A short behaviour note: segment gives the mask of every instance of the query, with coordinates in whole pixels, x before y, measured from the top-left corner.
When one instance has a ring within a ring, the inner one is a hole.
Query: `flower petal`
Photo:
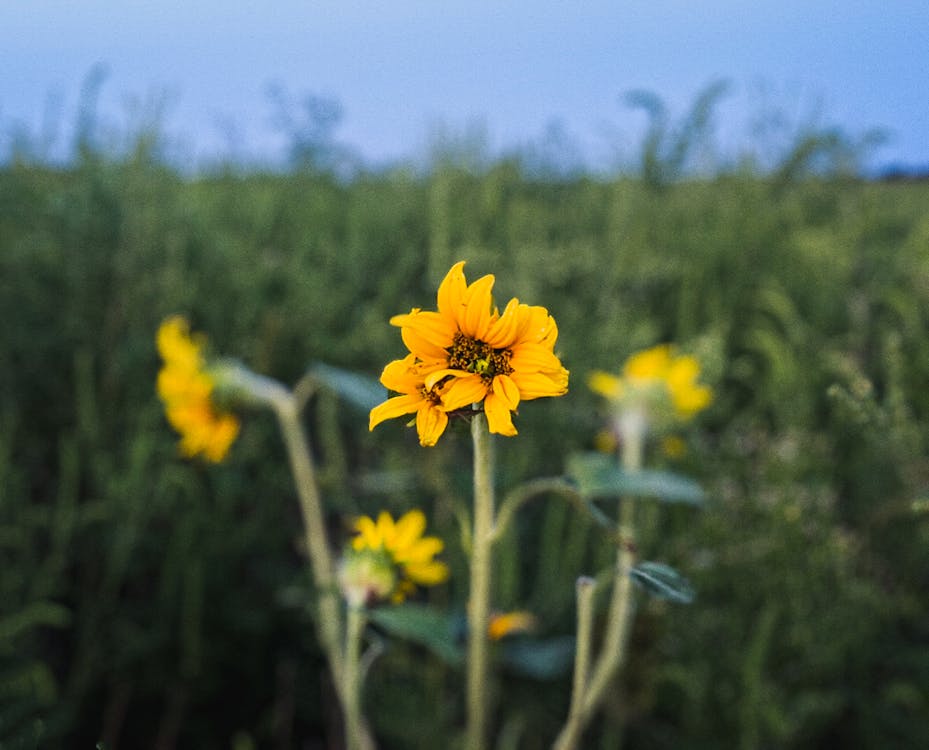
[[[369,431],[385,420],[401,416],[415,412],[419,409],[423,401],[422,396],[418,394],[395,396],[375,407],[371,411],[369,417]]]
[[[467,286],[463,268],[466,262],[460,261],[453,265],[439,286],[437,296],[437,304],[439,313],[457,321],[462,311],[462,307]]]
[[[465,376],[455,377],[444,389],[442,395],[442,407],[449,412],[481,401],[487,393],[487,385],[479,375],[469,374]]]
[[[519,312],[520,305],[518,299],[512,297],[501,315],[491,325],[483,340],[493,348],[498,349],[510,347],[516,342],[516,335],[521,323]]]
[[[520,399],[520,394],[519,389],[515,382],[507,375],[499,375],[494,377],[492,385],[493,393],[501,399],[510,411],[517,409]]]
[[[496,278],[491,274],[487,274],[471,284],[468,288],[464,298],[464,315],[459,317],[458,326],[462,332],[475,339],[484,340],[493,321],[493,303],[491,291]]]
[[[404,567],[405,573],[410,580],[419,585],[424,586],[430,586],[439,584],[447,580],[449,576],[449,568],[445,563],[437,561],[432,561],[434,562],[410,564]]]
[[[563,368],[555,373],[529,373],[515,372],[510,375],[511,379],[517,384],[523,401],[544,397],[560,396],[567,392],[568,378],[569,372]]]
[[[441,349],[451,346],[453,337],[458,328],[451,319],[436,312],[428,311],[420,311],[401,316],[394,316],[390,322],[401,327],[401,331],[408,328],[413,329],[419,336],[430,344]]]
[[[491,433],[501,434],[505,436],[515,436],[517,431],[512,421],[512,414],[506,402],[502,397],[495,393],[487,394],[487,396],[484,401],[484,409],[488,424],[488,428]]]
[[[434,446],[446,429],[448,422],[448,416],[444,411],[427,402],[424,406],[417,411],[416,422],[417,431],[421,446],[426,447]]]
[[[396,533],[394,542],[397,549],[403,549],[409,547],[414,544],[423,533],[426,527],[426,518],[424,513],[418,509],[414,509],[409,511],[398,519],[396,523]]]
[[[588,380],[588,384],[591,390],[604,397],[611,400],[617,400],[621,397],[624,390],[621,378],[600,370],[596,370],[591,373]]]
[[[556,371],[561,368],[561,363],[557,356],[548,348],[539,343],[518,343],[512,350],[513,354],[510,364],[514,371],[521,372],[533,372]]]

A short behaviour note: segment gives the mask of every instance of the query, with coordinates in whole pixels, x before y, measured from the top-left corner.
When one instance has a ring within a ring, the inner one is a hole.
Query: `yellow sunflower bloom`
[[[408,512],[395,521],[389,513],[381,511],[376,520],[366,516],[359,517],[353,526],[357,534],[352,540],[351,549],[343,563],[343,571],[349,571],[350,577],[343,573],[343,589],[350,600],[356,603],[389,598],[395,603],[401,602],[419,586],[432,586],[444,582],[450,574],[446,564],[434,559],[445,547],[439,537],[423,536],[426,526],[426,517],[422,511],[415,509]],[[363,581],[357,574],[359,566],[365,566],[365,570],[376,570],[378,574]],[[367,561],[377,560],[379,555],[381,563],[372,565]],[[389,579],[390,587],[384,585]]]
[[[205,344],[203,338],[190,336],[188,321],[178,315],[165,320],[159,328],[156,338],[157,347],[164,363],[157,377],[157,393],[164,403],[166,416],[169,422],[181,435],[179,446],[181,453],[189,458],[200,455],[213,462],[221,462],[239,433],[239,421],[234,415],[217,410],[211,399],[215,386],[215,380],[207,368],[203,351]]]
[[[553,351],[559,331],[553,318],[544,307],[525,305],[513,297],[501,313],[495,306],[492,295],[495,276],[488,274],[468,285],[463,271],[464,261],[453,266],[439,286],[436,311],[413,310],[407,314],[394,316],[390,323],[401,328],[401,336],[423,377],[422,388],[439,398],[434,407],[447,413],[478,403],[482,404],[491,432],[510,436],[518,434],[511,417],[521,401],[560,395],[567,393],[569,374]]]

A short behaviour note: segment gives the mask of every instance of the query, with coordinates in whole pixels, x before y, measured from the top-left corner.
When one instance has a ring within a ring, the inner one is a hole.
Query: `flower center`
[[[462,370],[477,374],[486,380],[491,380],[497,375],[507,375],[514,371],[510,363],[512,352],[508,349],[495,349],[486,343],[466,335],[459,331],[454,335],[452,345],[447,350],[449,355],[448,360],[450,368]]]

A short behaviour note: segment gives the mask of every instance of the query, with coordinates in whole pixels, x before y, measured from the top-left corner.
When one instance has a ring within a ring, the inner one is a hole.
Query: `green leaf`
[[[449,664],[457,665],[463,662],[463,654],[455,636],[456,631],[452,617],[427,605],[405,604],[374,609],[368,612],[369,619],[386,630],[390,634],[425,646]]]
[[[691,584],[675,570],[664,563],[650,562],[643,562],[636,565],[630,570],[629,575],[633,582],[655,597],[672,601],[677,603],[688,604],[694,600],[696,593]]]
[[[652,497],[667,502],[677,502],[701,506],[704,496],[703,490],[695,481],[667,471],[645,470],[626,472],[620,468],[612,457],[603,453],[574,453],[567,461],[568,473],[577,483],[582,496],[588,499],[608,497],[627,496]]]
[[[386,396],[386,389],[375,379],[363,374],[342,369],[322,363],[314,363],[308,372],[324,385],[334,391],[347,402],[367,411],[373,408],[385,400]]]
[[[535,679],[544,680],[556,679],[567,673],[572,665],[575,649],[575,638],[571,636],[562,636],[548,639],[538,639],[522,638],[506,644],[502,647],[500,659],[503,664],[518,673]]]

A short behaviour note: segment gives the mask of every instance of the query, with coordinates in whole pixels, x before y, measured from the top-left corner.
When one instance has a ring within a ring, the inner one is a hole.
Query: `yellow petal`
[[[398,549],[394,555],[396,562],[403,564],[424,563],[431,561],[433,557],[441,552],[444,547],[443,541],[437,537],[426,537],[403,549]]]
[[[512,421],[512,414],[504,399],[496,393],[491,393],[484,399],[484,409],[488,423],[488,428],[491,433],[500,434],[507,436],[515,436],[517,431]]]
[[[445,386],[442,393],[442,406],[445,410],[452,411],[481,401],[487,393],[487,385],[479,375],[469,374],[465,376],[456,377]]]
[[[458,326],[463,333],[476,339],[484,340],[493,321],[493,303],[491,291],[496,279],[492,274],[488,274],[471,284],[468,288],[464,298],[464,315],[458,318]]]
[[[367,516],[361,516],[354,522],[354,527],[358,534],[352,541],[352,545],[355,550],[370,549],[380,549],[382,546],[382,540],[379,534],[378,529],[373,519]]]
[[[590,374],[588,384],[591,390],[604,397],[611,400],[618,400],[624,391],[621,378],[603,371],[597,370]]]
[[[426,519],[425,514],[420,510],[414,509],[409,511],[397,520],[396,525],[395,544],[398,549],[403,549],[412,545],[424,532],[426,525]]]
[[[515,382],[508,376],[504,375],[498,375],[493,379],[492,388],[495,395],[500,398],[510,411],[517,409],[520,399],[520,394],[519,389]]]
[[[504,311],[490,327],[483,340],[492,347],[497,349],[511,347],[516,341],[516,335],[520,325],[519,304],[518,299],[513,298],[507,305]]]
[[[403,395],[394,397],[375,407],[371,411],[369,417],[369,431],[385,420],[409,414],[417,411],[423,402],[422,396],[417,394],[411,395]]]
[[[465,262],[460,261],[454,264],[441,283],[438,289],[437,300],[438,312],[456,321],[461,312],[467,285],[463,269]]]
[[[403,321],[401,330],[407,328],[413,329],[419,336],[430,344],[441,349],[451,346],[453,337],[456,332],[457,328],[451,319],[436,312],[424,311],[402,317]]]
[[[624,365],[623,372],[626,377],[639,380],[658,379],[664,378],[671,359],[671,348],[669,344],[655,346],[637,353],[629,357]]]
[[[377,532],[385,548],[390,549],[393,544],[395,529],[395,525],[393,519],[389,513],[385,511],[381,511],[378,516],[376,527]]]
[[[526,401],[544,397],[552,397],[564,395],[567,391],[568,377],[568,371],[563,368],[559,371],[554,373],[527,373],[517,372],[511,373],[510,377],[516,384],[520,392],[521,400]]]
[[[404,325],[401,329],[401,337],[409,351],[421,358],[431,360],[446,357],[447,353],[443,347],[432,342],[428,337],[424,336],[422,332],[419,328],[408,325]]]
[[[444,411],[428,402],[417,411],[416,421],[417,431],[421,446],[426,447],[434,446],[446,429],[448,422],[448,416]]]
[[[553,352],[541,344],[528,342],[518,344],[512,348],[513,355],[509,365],[517,372],[537,372],[558,370],[561,366],[561,362]]]
[[[445,563],[434,561],[429,563],[413,564],[405,566],[404,570],[409,579],[419,585],[424,586],[429,586],[436,585],[445,581],[449,578],[449,568]]]

